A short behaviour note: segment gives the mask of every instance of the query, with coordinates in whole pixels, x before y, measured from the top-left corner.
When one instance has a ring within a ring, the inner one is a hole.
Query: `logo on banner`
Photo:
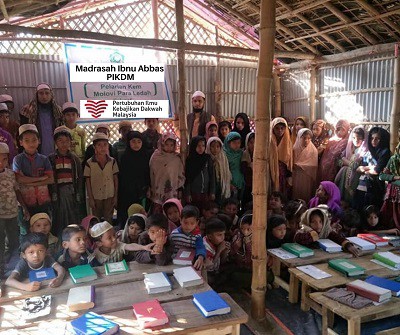
[[[105,112],[108,105],[105,100],[87,100],[86,104],[85,102],[85,107],[87,111],[92,117],[97,119],[98,118],[102,115],[101,114]]]

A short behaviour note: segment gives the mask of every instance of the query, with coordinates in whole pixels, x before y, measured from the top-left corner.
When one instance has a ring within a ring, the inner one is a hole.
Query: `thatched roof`
[[[400,41],[400,0],[277,0],[276,19],[276,41],[275,46],[277,51],[294,52],[301,52],[318,56],[335,54],[368,46]],[[241,31],[243,36],[256,40],[258,35],[260,0],[185,0],[184,4],[193,11],[199,10],[208,11],[210,15],[230,23],[237,31]],[[69,10],[84,9],[95,6],[117,5],[121,2],[114,0],[60,0],[56,1],[32,0],[0,0],[0,18],[12,24],[19,25],[25,25],[29,16],[38,19],[42,17],[49,17],[48,13],[54,12],[58,15],[65,15]],[[158,0],[159,3],[167,3],[171,4],[171,0]],[[34,26],[41,26],[36,19]],[[122,4],[126,5],[130,1],[124,0]],[[139,2],[132,0],[132,4]]]

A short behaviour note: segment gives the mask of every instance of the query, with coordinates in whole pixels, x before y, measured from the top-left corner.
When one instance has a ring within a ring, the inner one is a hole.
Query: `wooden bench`
[[[400,334],[400,327],[395,327],[397,328],[394,328],[382,331],[377,332],[376,335],[396,335]]]
[[[322,334],[325,335],[329,333],[331,334],[335,333],[327,327],[331,322],[336,314],[348,321],[348,335],[360,335],[361,331],[361,323],[382,319],[400,314],[400,299],[392,297],[389,301],[380,305],[367,307],[360,309],[355,309],[340,303],[323,295],[323,292],[310,293],[310,298],[320,305],[322,308]]]

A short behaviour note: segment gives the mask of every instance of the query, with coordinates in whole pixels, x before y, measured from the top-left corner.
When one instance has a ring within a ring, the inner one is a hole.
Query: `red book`
[[[169,321],[168,317],[157,299],[151,300],[139,303],[133,304],[133,310],[139,325],[142,329],[156,327],[168,323]]]
[[[192,265],[195,257],[195,249],[179,249],[174,259],[173,260],[173,264],[178,265]]]
[[[389,242],[381,237],[375,234],[357,234],[357,237],[361,238],[369,242],[373,243],[377,246],[379,247],[382,246],[387,246]]]
[[[354,292],[359,295],[377,302],[381,302],[387,300],[391,298],[391,291],[369,283],[359,280],[355,280],[355,281],[347,283],[347,290],[350,291]]]

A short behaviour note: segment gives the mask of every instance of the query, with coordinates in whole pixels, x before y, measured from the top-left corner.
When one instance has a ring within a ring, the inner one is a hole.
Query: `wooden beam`
[[[254,49],[249,49],[237,47],[195,44],[177,41],[161,40],[157,39],[137,38],[127,37],[115,35],[92,32],[72,30],[48,29],[33,27],[27,27],[4,24],[0,24],[0,31],[5,31],[17,34],[21,33],[34,35],[55,37],[60,38],[67,38],[79,40],[83,40],[86,42],[90,42],[90,40],[97,41],[111,42],[114,44],[135,47],[147,47],[162,48],[177,49],[184,48],[188,51],[194,51],[214,53],[242,55],[256,57],[258,56],[258,50]],[[310,53],[283,51],[277,52],[277,57],[299,59],[314,59],[315,55]]]
[[[277,22],[276,24],[276,28],[279,30],[283,31],[286,34],[292,37],[293,37],[297,36],[288,28],[281,23]],[[317,55],[321,54],[320,53],[316,48],[312,46],[308,43],[302,40],[298,42],[301,44],[313,53]]]
[[[187,128],[187,117],[186,119],[187,112],[185,103],[186,99],[186,85],[185,62],[185,50],[183,46],[184,45],[185,41],[185,32],[184,17],[183,0],[175,0],[176,28],[178,41],[183,47],[177,49],[177,59],[178,81],[178,105],[179,125],[181,145],[180,148],[181,158],[184,164],[185,163],[187,154],[188,139]]]
[[[268,156],[267,154],[269,146],[271,113],[270,106],[274,52],[275,34],[276,31],[275,26],[276,0],[262,0],[260,14],[260,47],[257,77],[255,124],[257,134],[255,138],[255,144],[253,166],[253,213],[252,256],[253,268],[251,289],[252,291],[252,300],[251,309],[253,318],[257,320],[261,320],[265,319],[265,304],[267,259],[266,246],[267,206],[267,196],[269,175],[268,166]]]
[[[9,17],[6,6],[5,5],[4,0],[0,0],[0,5],[1,11],[5,20],[8,22],[9,21]]]
[[[281,15],[277,16],[276,19],[277,21],[295,16],[300,13],[303,13],[313,8],[318,7],[325,4],[330,2],[332,0],[320,0],[316,1],[313,1],[311,2],[307,5],[301,5],[297,8]]]
[[[321,37],[323,38],[335,48],[341,52],[345,52],[347,50],[343,47],[331,37],[327,34],[322,34]],[[321,30],[312,22],[305,17],[305,16],[301,14],[297,14],[297,18],[302,21],[310,27],[316,32],[320,32]],[[293,11],[293,10],[290,6],[286,4],[284,0],[281,0],[277,2],[282,4],[281,5],[289,11]]]
[[[310,122],[316,120],[316,93],[317,75],[317,71],[315,66],[313,66],[310,71],[310,90],[309,94],[310,98],[309,104],[310,102]]]
[[[399,141],[399,132],[400,110],[400,62],[399,49],[399,45],[396,45],[396,50],[397,50],[396,54],[394,72],[393,100],[392,107],[390,123],[390,135],[391,133],[390,142],[390,146],[391,152],[395,153],[395,149]]]
[[[154,37],[155,39],[159,39],[159,31],[158,12],[158,0],[151,0],[152,13],[153,23],[153,27]]]
[[[273,78],[274,86],[273,84],[274,90],[274,111],[273,118],[282,116],[282,100],[281,83],[281,79],[279,75],[279,71],[280,70],[276,69],[273,73]]]

